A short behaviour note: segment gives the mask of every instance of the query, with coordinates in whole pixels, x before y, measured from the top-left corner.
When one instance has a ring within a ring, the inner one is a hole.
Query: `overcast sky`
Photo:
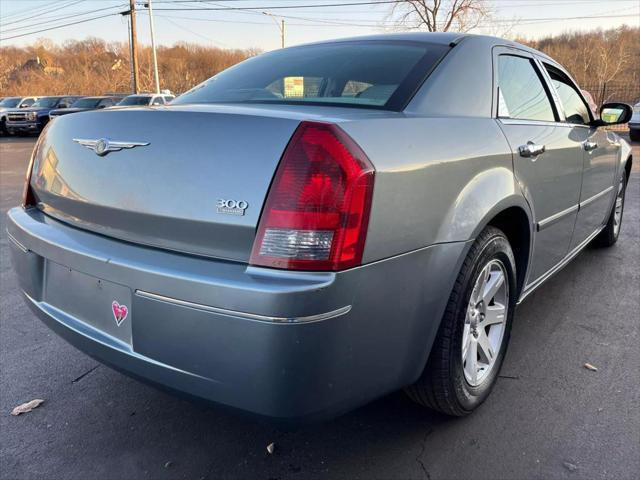
[[[213,1],[153,0],[157,43],[168,45],[181,41],[230,48],[256,47],[266,51],[280,47],[279,21],[284,17],[287,46],[317,40],[384,32],[392,29],[388,16],[390,4],[370,5],[327,6],[322,8],[268,9],[275,6],[308,5],[368,2],[377,0],[219,0]],[[42,37],[58,42],[70,39],[82,39],[93,36],[110,41],[127,41],[127,18],[119,15],[113,15],[74,25],[14,38],[8,38],[64,24],[118,12],[128,8],[126,0],[0,0],[0,45],[26,45]],[[640,26],[640,0],[489,0],[495,11],[493,25],[487,27],[489,31],[478,30],[477,33],[499,33],[505,25],[516,24],[511,33],[531,38],[573,30],[590,30],[598,27],[609,28],[624,25]],[[141,0],[138,19],[139,43],[150,43],[149,20]],[[251,11],[186,11],[191,8],[204,7],[215,8],[227,6],[259,7]],[[260,11],[265,10],[274,17],[266,15]],[[165,9],[183,9],[178,11]]]

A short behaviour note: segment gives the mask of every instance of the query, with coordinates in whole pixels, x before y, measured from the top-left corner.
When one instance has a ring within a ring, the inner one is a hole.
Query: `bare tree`
[[[466,32],[478,27],[482,22],[491,19],[492,11],[486,0],[402,0],[392,6],[390,17],[402,28],[415,29],[425,29],[430,32],[443,31],[455,31]]]

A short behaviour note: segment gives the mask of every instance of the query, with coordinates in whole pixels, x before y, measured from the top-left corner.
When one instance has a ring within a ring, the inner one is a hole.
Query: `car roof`
[[[49,96],[45,96],[37,97],[38,99],[57,98],[84,98],[83,96],[79,95],[53,95]]]
[[[389,33],[341,38],[330,40],[308,43],[304,45],[314,45],[341,42],[383,40],[397,41],[401,40],[446,45],[456,41],[466,34],[451,32],[399,32],[397,33]]]
[[[387,33],[343,38],[309,43],[299,46],[328,44],[346,42],[373,41],[407,41],[418,42],[441,45],[454,45],[463,42],[474,42],[512,47],[527,51],[550,60],[557,64],[554,60],[544,53],[527,46],[514,41],[492,36],[454,32],[399,32],[395,33]]]

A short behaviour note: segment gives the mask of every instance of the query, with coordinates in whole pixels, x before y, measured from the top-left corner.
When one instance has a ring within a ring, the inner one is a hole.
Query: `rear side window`
[[[63,108],[67,108],[71,106],[77,99],[76,97],[64,97],[59,101],[58,106],[58,107]]]
[[[223,103],[328,104],[363,107],[384,108],[395,110],[401,109],[411,97],[431,69],[448,50],[448,46],[422,43],[381,41],[363,41],[301,46],[280,50],[254,57],[220,73],[174,100],[173,104],[196,103]]]
[[[545,65],[548,73],[551,78],[551,81],[560,98],[565,114],[567,123],[585,125],[591,122],[588,105],[583,100],[569,79],[563,74],[552,67]]]
[[[498,73],[499,99],[498,116],[508,118],[528,120],[556,121],[551,102],[543,83],[532,61],[527,58],[508,55],[500,55],[498,61]]]

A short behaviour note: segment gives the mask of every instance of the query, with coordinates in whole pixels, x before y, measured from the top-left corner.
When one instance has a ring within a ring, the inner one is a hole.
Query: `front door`
[[[582,177],[582,145],[585,139],[573,126],[560,122],[559,113],[537,63],[528,53],[517,50],[499,53],[497,57],[498,99],[498,121],[512,148],[515,175],[529,202],[534,216],[535,228],[532,257],[529,269],[528,283],[534,282],[561,261],[568,253],[578,210]]]

